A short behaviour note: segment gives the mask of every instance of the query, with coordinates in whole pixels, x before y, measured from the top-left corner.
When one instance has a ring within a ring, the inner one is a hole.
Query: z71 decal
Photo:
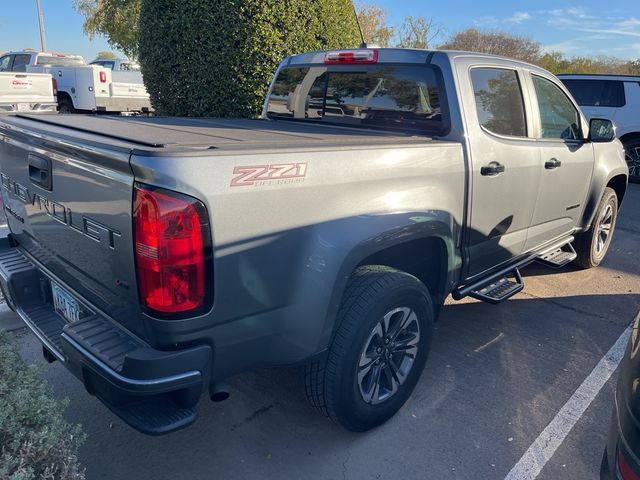
[[[234,167],[233,173],[234,177],[232,178],[230,186],[234,187],[247,186],[260,186],[270,184],[285,184],[303,182],[306,175],[307,163],[290,163],[288,164],[256,165],[257,166],[240,166]]]

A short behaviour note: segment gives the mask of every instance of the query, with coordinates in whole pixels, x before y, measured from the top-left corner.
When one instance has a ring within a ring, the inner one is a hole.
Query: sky
[[[625,59],[640,59],[640,0],[582,0],[577,2],[542,0],[531,1],[471,0],[452,0],[445,2],[430,0],[367,0],[388,10],[390,24],[400,24],[406,15],[430,17],[442,28],[443,33],[435,42],[444,40],[447,36],[465,28],[498,29],[511,33],[528,36],[541,43],[546,51],[559,51],[568,56],[586,56],[609,55]],[[82,30],[83,17],[73,10],[73,0],[41,0],[45,22],[47,46],[49,50],[83,55],[86,60],[92,60],[97,52],[111,49],[106,41],[99,37],[90,42]],[[35,0],[0,0],[2,11],[0,18],[0,52],[28,48],[39,49],[40,43]]]

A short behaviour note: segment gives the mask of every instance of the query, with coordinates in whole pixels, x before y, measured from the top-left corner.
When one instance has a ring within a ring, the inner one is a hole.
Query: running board
[[[545,252],[539,255],[536,259],[537,262],[546,266],[556,269],[563,267],[576,259],[577,255],[571,243],[567,243],[564,245]]]
[[[507,276],[501,278],[491,283],[473,290],[469,294],[469,296],[490,304],[498,304],[503,302],[523,290],[524,284],[522,277],[519,270],[515,269],[512,273],[514,280],[512,280]]]
[[[490,275],[456,289],[452,293],[452,297],[456,300],[460,300],[465,297],[469,296],[491,304],[497,304],[504,301],[523,290],[524,286],[524,282],[519,269],[535,261],[537,255],[531,255],[524,258],[518,262],[502,269]]]

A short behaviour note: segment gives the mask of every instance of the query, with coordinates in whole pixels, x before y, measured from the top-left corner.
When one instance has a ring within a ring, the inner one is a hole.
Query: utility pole
[[[36,0],[37,9],[39,25],[41,45],[41,49],[42,51],[46,51],[46,43],[44,25],[44,20],[42,12],[40,0]]]

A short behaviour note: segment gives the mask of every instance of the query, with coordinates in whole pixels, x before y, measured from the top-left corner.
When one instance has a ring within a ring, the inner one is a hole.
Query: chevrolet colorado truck
[[[7,301],[41,341],[46,359],[60,361],[83,382],[87,390],[130,425],[150,435],[171,432],[196,420],[196,404],[205,392],[215,401],[229,396],[223,382],[232,375],[260,367],[301,366],[310,403],[348,430],[365,431],[389,419],[407,401],[426,364],[435,319],[446,297],[471,297],[498,304],[523,289],[522,267],[536,261],[555,268],[574,262],[585,268],[598,266],[607,251],[627,185],[628,169],[611,121],[592,118],[589,125],[561,81],[539,67],[503,58],[460,52],[389,49],[361,49],[305,53],[286,58],[273,76],[261,119],[137,118],[49,115],[17,115],[0,119],[0,156],[2,195],[11,232],[0,248],[0,282]]]

